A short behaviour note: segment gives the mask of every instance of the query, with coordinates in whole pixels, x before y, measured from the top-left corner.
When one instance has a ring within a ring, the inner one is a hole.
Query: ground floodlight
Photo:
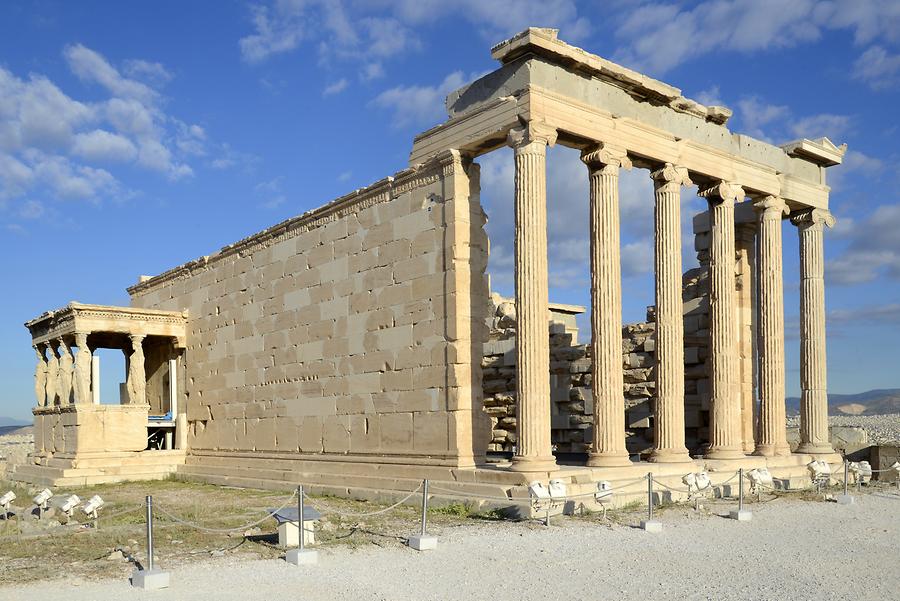
[[[708,473],[704,471],[700,472],[687,474],[682,478],[682,482],[689,488],[689,494],[698,493],[710,488],[711,486],[711,482]]]
[[[66,497],[61,500],[58,504],[59,509],[64,512],[67,516],[71,517],[75,509],[80,502],[80,498],[76,495],[73,494]]]
[[[536,507],[542,503],[551,501],[551,496],[549,491],[540,481],[534,481],[529,484],[529,491]]]
[[[850,462],[848,466],[848,470],[852,478],[853,484],[867,484],[871,477],[873,472],[870,463],[867,461],[861,461],[859,462]]]
[[[566,485],[562,480],[554,479],[549,481],[548,491],[550,495],[551,501],[555,504],[557,504],[565,501],[567,492]]]
[[[36,506],[43,509],[46,508],[48,502],[53,496],[51,489],[45,489],[40,492],[32,499]]]
[[[597,490],[595,494],[595,500],[599,503],[603,503],[611,501],[613,496],[612,484],[608,481],[601,481],[597,483]]]
[[[11,503],[16,499],[16,495],[13,491],[9,491],[0,497],[0,508],[2,508],[4,514],[8,513]]]
[[[757,494],[761,494],[761,489],[765,487],[774,488],[774,479],[769,471],[765,466],[760,468],[754,468],[747,473],[747,476],[751,484],[751,493]]]
[[[98,495],[94,495],[81,507],[81,511],[85,514],[96,519],[98,510],[105,504],[104,500]]]
[[[815,460],[810,462],[807,466],[810,476],[812,482],[820,492],[829,483],[831,476],[831,467],[827,462],[820,460]]]

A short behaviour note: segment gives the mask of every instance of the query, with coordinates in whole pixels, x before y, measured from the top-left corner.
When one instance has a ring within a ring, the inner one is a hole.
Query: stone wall
[[[310,458],[329,456],[403,456],[405,460],[446,465],[472,465],[486,448],[488,421],[481,410],[481,360],[487,293],[485,272],[488,243],[479,199],[478,165],[462,162],[458,153],[448,153],[216,252],[129,288],[134,306],[189,311],[185,389],[190,450],[302,454]]]

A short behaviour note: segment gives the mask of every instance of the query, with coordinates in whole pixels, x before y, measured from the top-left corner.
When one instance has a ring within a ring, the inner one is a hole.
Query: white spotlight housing
[[[682,478],[682,482],[687,486],[691,495],[705,491],[711,487],[711,482],[708,473],[704,471],[700,472],[687,474]]]
[[[36,506],[42,509],[46,509],[49,500],[52,498],[53,494],[51,490],[46,488],[38,493],[32,500]]]
[[[597,485],[597,491],[595,494],[595,500],[599,503],[606,503],[612,501],[613,493],[612,486],[609,481],[600,481]]]
[[[746,473],[751,485],[751,493],[759,493],[761,488],[767,487],[770,488],[774,488],[774,479],[769,471],[766,467],[755,468]]]
[[[551,496],[549,490],[539,481],[534,481],[529,484],[529,492],[532,498],[533,506],[537,509],[546,504],[551,503]]]
[[[820,460],[815,460],[810,462],[807,466],[812,482],[818,485],[827,485],[831,477],[831,467],[827,462]]]
[[[867,461],[863,461],[859,462],[849,462],[848,469],[854,483],[865,484],[871,479],[872,473],[872,469],[870,463]]]
[[[567,490],[566,485],[562,480],[554,479],[549,482],[549,491],[552,504],[559,504],[565,502]]]
[[[76,495],[73,494],[60,500],[57,504],[60,510],[64,512],[67,516],[71,517],[75,509],[80,502],[80,498]]]
[[[99,509],[102,508],[105,503],[103,499],[98,495],[94,495],[81,507],[81,511],[85,514],[92,517],[96,518],[96,514]]]
[[[16,495],[13,491],[9,491],[0,497],[0,508],[2,508],[3,512],[6,513],[9,511],[10,504],[16,499]]]

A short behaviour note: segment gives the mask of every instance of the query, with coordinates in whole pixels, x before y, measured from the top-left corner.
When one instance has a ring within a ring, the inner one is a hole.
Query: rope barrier
[[[200,531],[219,534],[228,534],[243,531],[258,525],[276,514],[290,504],[296,496],[295,491],[282,505],[275,509],[267,512],[265,516],[258,520],[241,526],[230,528],[212,528],[203,526],[177,516],[156,505],[153,507],[157,512],[174,522]]]
[[[371,512],[357,512],[339,511],[324,504],[317,500],[318,506],[311,502],[308,504],[323,513],[330,513],[345,517],[369,517],[379,515],[387,512],[403,504],[421,490],[422,483],[418,487],[401,500],[383,509]]]

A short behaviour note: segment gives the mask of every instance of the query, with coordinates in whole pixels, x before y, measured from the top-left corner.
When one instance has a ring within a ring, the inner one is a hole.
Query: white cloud
[[[398,127],[431,125],[442,121],[445,113],[444,101],[447,94],[463,85],[466,81],[461,71],[455,71],[444,78],[442,82],[433,86],[399,86],[386,90],[378,95],[373,101],[376,106],[393,111],[392,125]]]
[[[28,200],[19,208],[18,215],[23,219],[38,219],[46,213],[46,210],[44,206],[41,202],[33,200]]]
[[[156,87],[160,87],[172,80],[173,76],[160,62],[152,62],[139,59],[132,59],[124,61],[123,68],[124,72],[131,78],[144,81],[150,85]]]
[[[800,119],[791,126],[791,130],[796,137],[813,139],[825,136],[834,141],[839,141],[851,130],[851,118],[845,115],[827,114],[819,114]]]
[[[65,47],[64,55],[72,71],[81,79],[87,82],[98,83],[115,96],[125,98],[132,98],[145,103],[152,103],[157,98],[158,94],[155,90],[141,82],[123,77],[102,55],[79,44]]]
[[[243,60],[252,63],[259,63],[273,56],[293,51],[305,43],[316,45],[322,62],[340,60],[358,62],[364,59],[368,63],[360,76],[364,81],[374,79],[383,73],[383,60],[420,49],[424,45],[415,31],[448,18],[462,18],[494,43],[530,26],[558,27],[565,39],[572,41],[583,39],[591,29],[588,20],[579,15],[575,0],[459,0],[450,3],[442,0],[375,0],[368,2],[347,2],[343,0],[277,0],[251,7],[252,33],[238,40]]]
[[[742,130],[749,135],[759,138],[768,139],[763,127],[775,122],[781,122],[791,114],[787,106],[767,104],[755,96],[740,99],[737,104],[738,110],[738,116],[741,120]]]
[[[829,311],[827,319],[829,324],[872,324],[882,326],[887,323],[900,323],[900,303],[888,303],[879,305],[867,305],[851,309],[838,309]]]
[[[127,163],[160,173],[173,180],[189,176],[194,172],[187,161],[190,157],[205,156],[214,146],[201,126],[183,122],[162,109],[164,98],[151,86],[164,84],[172,76],[161,64],[137,59],[125,61],[119,69],[99,53],[80,44],[64,47],[63,56],[71,71],[85,84],[98,86],[104,91],[100,98],[90,101],[80,101],[64,92],[51,80],[39,74],[30,74],[26,79],[0,67],[0,201],[4,210],[13,202],[20,203],[20,208],[12,210],[21,218],[32,218],[36,213],[35,196],[98,202],[104,199],[125,199],[135,194],[109,171],[109,165]]]
[[[840,285],[850,285],[871,282],[884,276],[900,282],[900,237],[896,236],[900,228],[900,204],[879,205],[868,217],[860,221],[854,221],[842,226],[836,233],[842,238],[848,240],[847,248],[837,257],[828,261],[826,265],[829,282]]]
[[[283,186],[284,178],[280,176],[269,180],[262,182],[253,187],[258,200],[258,204],[263,207],[269,209],[273,209],[285,203],[287,198],[283,190]]]
[[[854,64],[853,78],[866,82],[875,90],[881,90],[893,87],[900,82],[900,54],[892,54],[880,46],[872,46],[863,53]]]
[[[137,154],[137,150],[134,144],[126,137],[103,130],[98,129],[85,133],[78,133],[73,136],[72,154],[90,161],[128,162],[134,159]]]
[[[337,81],[325,87],[322,93],[323,96],[328,96],[340,93],[348,87],[348,81],[346,78],[342,78]]]
[[[900,38],[900,4],[891,0],[856,0],[852,2],[804,0],[710,0],[682,7],[678,5],[649,2],[626,12],[617,30],[622,46],[617,53],[618,59],[634,67],[656,73],[662,73],[690,60],[714,51],[723,50],[748,53],[789,47],[818,40],[826,29],[848,29],[853,32],[857,43],[865,43],[881,38],[894,41]]]

